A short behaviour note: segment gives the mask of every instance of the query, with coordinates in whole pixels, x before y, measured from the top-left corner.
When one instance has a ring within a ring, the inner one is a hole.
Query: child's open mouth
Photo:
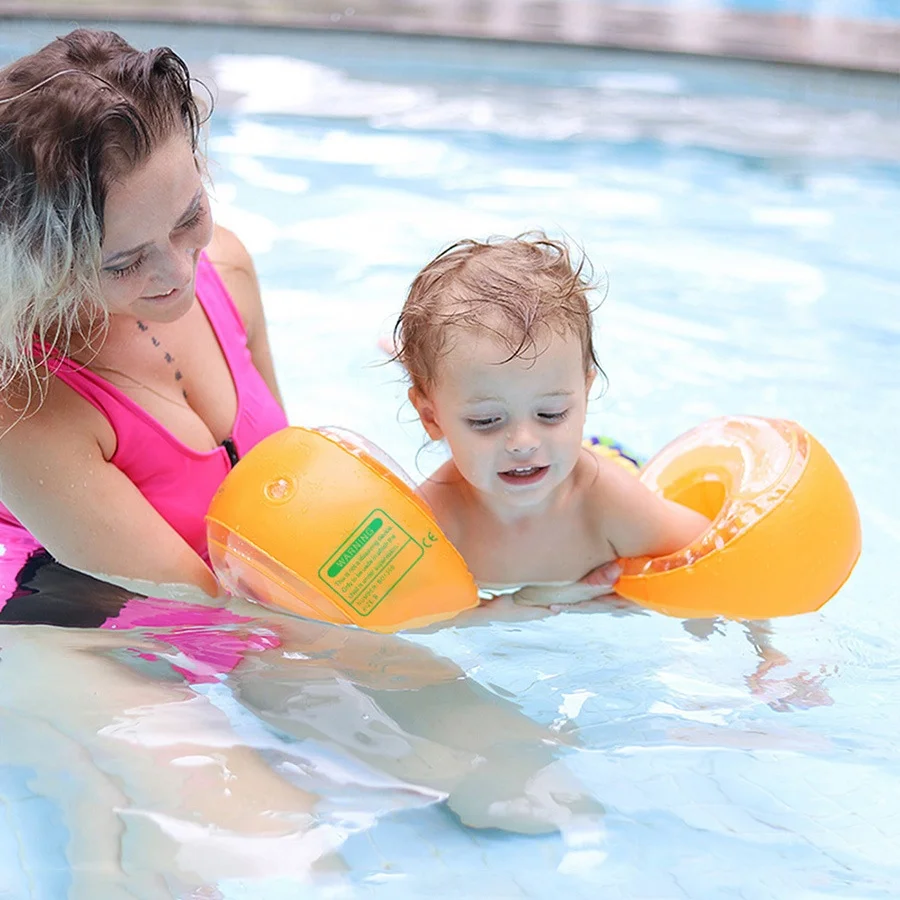
[[[536,483],[542,479],[549,470],[549,466],[530,466],[528,467],[518,467],[498,473],[499,477],[504,483],[512,485],[528,485]]]

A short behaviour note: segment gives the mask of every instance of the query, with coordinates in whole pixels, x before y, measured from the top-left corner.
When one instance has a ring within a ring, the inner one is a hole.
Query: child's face
[[[414,389],[409,393],[431,439],[446,439],[460,474],[478,491],[516,507],[536,506],[548,498],[572,473],[581,449],[588,392],[594,376],[585,374],[581,342],[575,334],[553,334],[548,330],[537,343],[537,356],[527,350],[524,357],[503,362],[510,354],[509,346],[486,332],[459,334],[449,352],[441,359],[434,385],[427,398]]]

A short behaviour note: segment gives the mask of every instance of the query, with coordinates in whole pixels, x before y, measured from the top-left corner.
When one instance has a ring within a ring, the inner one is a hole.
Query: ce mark
[[[428,549],[434,545],[440,538],[431,531],[429,531],[426,537],[422,539],[422,546],[424,549]]]

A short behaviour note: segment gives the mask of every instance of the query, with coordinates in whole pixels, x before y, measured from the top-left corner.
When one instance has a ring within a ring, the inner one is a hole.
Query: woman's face
[[[104,236],[101,248],[101,283],[108,310],[113,315],[124,315],[155,322],[171,322],[184,315],[193,304],[195,274],[200,252],[212,238],[212,223],[208,199],[190,143],[184,134],[175,134],[157,147],[140,167],[109,185],[104,212]]]

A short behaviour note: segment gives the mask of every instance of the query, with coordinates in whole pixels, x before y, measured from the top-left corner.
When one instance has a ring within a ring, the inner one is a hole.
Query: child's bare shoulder
[[[575,489],[582,500],[588,504],[590,509],[597,509],[599,500],[600,507],[626,500],[635,494],[646,490],[635,474],[613,459],[593,453],[584,448],[574,470]]]
[[[585,525],[597,540],[606,540],[614,545],[613,537],[618,523],[634,514],[637,503],[638,509],[649,492],[636,475],[614,460],[585,450],[580,457],[575,470],[575,489]]]
[[[594,533],[608,542],[618,556],[663,555],[685,546],[697,537],[709,523],[706,517],[689,508],[665,499],[652,491],[633,474],[613,460],[597,456],[593,466],[593,479],[584,491],[587,513]]]
[[[459,536],[465,506],[463,494],[466,483],[453,461],[449,460],[434,472],[418,487],[417,492],[429,506],[442,529],[450,540],[455,543]]]

